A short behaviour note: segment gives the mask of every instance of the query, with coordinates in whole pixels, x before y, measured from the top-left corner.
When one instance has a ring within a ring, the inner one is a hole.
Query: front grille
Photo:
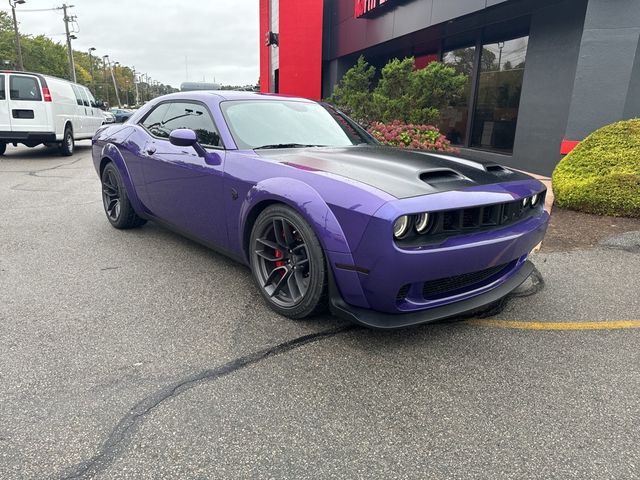
[[[402,239],[394,239],[400,247],[408,247],[438,244],[453,236],[485,231],[510,225],[541,213],[544,204],[545,190],[538,194],[540,199],[533,208],[530,204],[522,205],[522,199],[508,202],[481,206],[431,212],[429,226],[424,233],[418,234],[415,230]]]
[[[426,299],[442,296],[444,294],[453,292],[458,290],[462,290],[474,285],[479,285],[507,268],[511,264],[504,264],[479,271],[460,275],[433,280],[425,282],[423,286],[423,297]]]

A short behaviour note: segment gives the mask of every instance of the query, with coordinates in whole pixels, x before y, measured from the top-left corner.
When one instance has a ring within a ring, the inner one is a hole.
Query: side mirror
[[[197,134],[193,130],[187,129],[176,129],[171,132],[169,139],[171,144],[176,146],[185,147],[193,147],[197,142]]]
[[[221,161],[221,157],[217,153],[209,152],[198,143],[196,132],[190,129],[175,129],[170,134],[169,140],[171,144],[180,147],[192,147],[198,156],[203,158],[205,162],[210,165],[220,165]]]

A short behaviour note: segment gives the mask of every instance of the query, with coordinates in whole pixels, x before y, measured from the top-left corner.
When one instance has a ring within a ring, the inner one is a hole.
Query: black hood
[[[480,185],[493,184],[508,181],[531,179],[527,175],[504,168],[494,163],[483,163],[444,155],[378,146],[355,146],[340,148],[319,148],[260,150],[256,152],[260,155],[295,167],[326,172],[341,176],[367,184],[400,199]]]

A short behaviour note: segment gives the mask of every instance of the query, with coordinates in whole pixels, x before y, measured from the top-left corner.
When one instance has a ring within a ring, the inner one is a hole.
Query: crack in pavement
[[[131,408],[112,430],[109,436],[102,444],[94,456],[69,468],[61,478],[65,480],[91,478],[103,471],[116,461],[131,442],[137,429],[143,421],[144,417],[167,400],[175,397],[205,382],[212,382],[222,377],[272,357],[286,353],[308,344],[359,328],[357,325],[350,324],[343,326],[311,334],[304,335],[268,348],[263,349],[235,359],[215,368],[204,370],[198,373],[192,374],[159,390],[144,398]]]

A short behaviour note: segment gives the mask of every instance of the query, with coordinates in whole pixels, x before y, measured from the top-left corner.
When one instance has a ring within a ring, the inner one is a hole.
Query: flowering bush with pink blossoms
[[[422,125],[408,124],[397,121],[393,121],[389,123],[384,123],[376,122],[371,125],[368,130],[377,140],[386,145],[410,149],[431,150],[458,154],[459,150],[451,146],[449,141],[440,132],[437,128],[431,125]]]

